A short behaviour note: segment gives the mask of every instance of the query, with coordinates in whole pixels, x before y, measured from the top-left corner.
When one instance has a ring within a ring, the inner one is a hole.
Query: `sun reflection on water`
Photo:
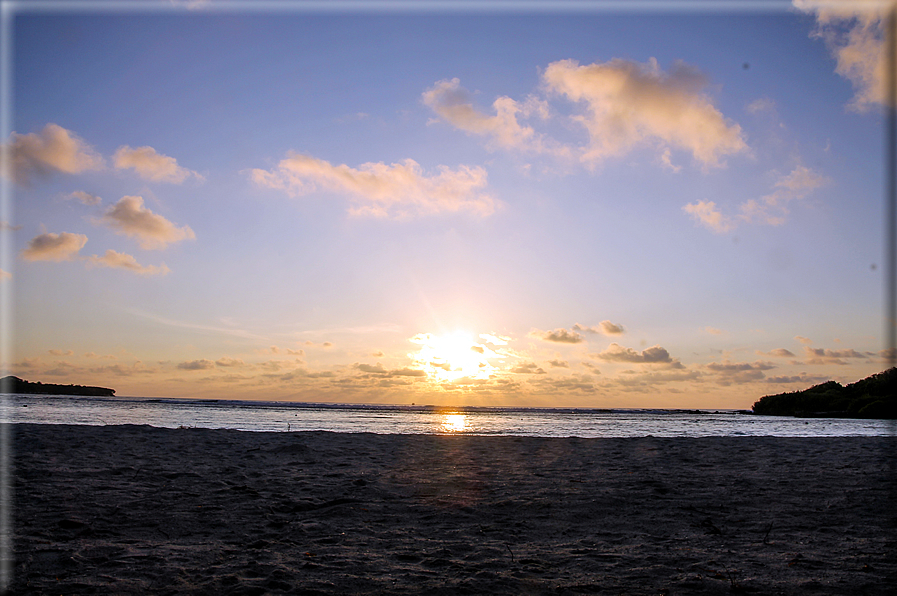
[[[442,417],[440,430],[444,433],[455,433],[464,432],[467,426],[466,417],[464,414],[444,414]]]

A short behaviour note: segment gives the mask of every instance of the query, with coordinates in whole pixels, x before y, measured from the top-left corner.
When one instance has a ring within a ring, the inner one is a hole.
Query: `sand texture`
[[[893,460],[896,438],[701,438],[565,439],[498,437],[303,433],[254,433],[222,430],[153,428],[146,426],[65,426],[20,424],[14,427],[15,552],[13,592],[19,594],[665,594],[897,594],[897,542]]]

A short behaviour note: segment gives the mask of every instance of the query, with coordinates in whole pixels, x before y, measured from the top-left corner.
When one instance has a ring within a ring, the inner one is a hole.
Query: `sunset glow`
[[[12,104],[0,138],[7,160],[0,213],[0,287],[5,309],[2,369],[25,380],[110,387],[123,396],[443,405],[746,409],[763,395],[799,390],[830,380],[850,383],[890,366],[882,306],[888,265],[884,251],[884,14],[879,4],[847,3],[837,14],[815,2],[720,3],[707,13],[674,2],[661,12],[584,1],[554,12],[549,3],[492,3],[490,11],[384,5],[277,3],[158,2],[138,9],[74,2],[10,4],[6,88]]]

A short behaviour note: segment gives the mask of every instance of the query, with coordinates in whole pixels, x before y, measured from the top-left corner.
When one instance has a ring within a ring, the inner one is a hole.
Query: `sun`
[[[496,356],[489,348],[476,342],[468,332],[458,331],[453,333],[440,335],[428,334],[419,334],[410,340],[421,345],[419,352],[410,355],[418,366],[440,381],[453,381],[464,378],[487,379],[496,370],[489,362],[489,358]]]

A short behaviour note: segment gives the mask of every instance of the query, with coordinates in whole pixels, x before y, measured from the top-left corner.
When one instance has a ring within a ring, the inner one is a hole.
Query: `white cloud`
[[[444,120],[455,127],[471,134],[489,137],[491,145],[505,149],[564,154],[569,152],[555,143],[551,143],[551,149],[542,135],[535,133],[532,127],[519,125],[518,116],[527,117],[534,114],[545,119],[548,114],[548,104],[533,97],[522,104],[508,97],[500,97],[493,102],[494,116],[486,115],[475,108],[466,89],[460,86],[459,78],[437,82],[434,86],[423,93],[423,102]]]
[[[88,265],[121,269],[125,269],[140,275],[165,275],[171,271],[164,263],[158,266],[148,266],[140,265],[132,255],[121,253],[109,248],[102,257],[94,255],[87,258]]]
[[[272,171],[254,169],[251,173],[252,180],[259,185],[282,190],[293,196],[300,196],[319,190],[349,195],[356,204],[348,210],[351,215],[402,218],[418,215],[466,211],[481,216],[493,214],[499,202],[483,190],[487,187],[487,172],[481,167],[460,166],[456,171],[441,165],[438,174],[426,175],[419,164],[411,159],[389,165],[382,163],[364,163],[358,169],[343,165],[335,166],[326,161],[309,156],[292,153]]]
[[[53,261],[57,262],[73,260],[86,243],[88,239],[86,235],[63,232],[58,234],[54,233],[44,233],[30,240],[27,247],[21,253],[22,258],[28,261]]]
[[[706,79],[692,67],[680,62],[675,63],[668,73],[663,73],[653,58],[645,64],[620,59],[580,66],[576,60],[562,60],[549,64],[543,74],[543,79],[548,88],[575,101],[584,101],[588,106],[588,114],[577,118],[590,133],[590,144],[581,159],[594,165],[609,157],[621,156],[640,145],[653,144],[665,150],[671,148],[686,150],[705,166],[719,166],[721,158],[747,149],[740,126],[727,120],[714,106],[711,99],[704,91]]]
[[[741,218],[750,222],[757,222],[772,225],[782,225],[785,221],[785,217],[789,212],[788,205],[792,200],[801,199],[807,196],[811,191],[828,183],[828,178],[804,166],[799,165],[790,173],[781,177],[775,184],[774,191],[760,199],[750,199],[741,205]]]
[[[863,112],[876,104],[884,104],[887,100],[885,87],[888,64],[885,46],[885,26],[887,14],[893,4],[886,2],[825,2],[817,0],[793,0],[793,5],[802,11],[815,14],[818,23],[812,35],[823,39],[836,61],[835,72],[851,82],[856,94],[848,106],[852,110]]]
[[[78,199],[82,204],[90,206],[95,206],[101,204],[102,200],[99,196],[92,195],[86,192],[82,191],[75,191],[64,197],[67,199]]]
[[[118,148],[113,157],[114,166],[118,169],[133,169],[144,179],[156,182],[166,182],[179,184],[185,181],[188,177],[192,176],[203,181],[203,176],[196,172],[179,166],[174,158],[157,153],[155,149],[148,146],[140,147],[135,149],[128,146],[123,146]]]
[[[733,221],[729,218],[722,214],[713,201],[698,201],[695,203],[690,203],[684,206],[683,210],[691,215],[700,224],[714,232],[719,234],[728,232],[736,227]]]
[[[12,179],[21,184],[27,184],[33,175],[46,175],[53,172],[61,172],[69,174],[76,174],[84,171],[101,169],[104,165],[104,159],[81,139],[72,132],[52,123],[47,123],[40,133],[31,133],[23,135],[12,133],[10,140],[2,149],[9,152]]]
[[[125,196],[107,210],[99,221],[114,229],[120,234],[137,239],[143,249],[160,249],[172,243],[187,239],[195,239],[195,234],[188,226],[176,227],[173,223],[161,216],[153,213],[145,207],[141,196]]]

